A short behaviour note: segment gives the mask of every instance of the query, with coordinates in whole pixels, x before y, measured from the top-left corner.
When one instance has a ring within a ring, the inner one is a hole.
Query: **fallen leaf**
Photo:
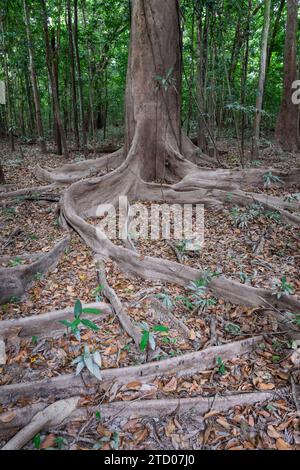
[[[216,422],[224,428],[228,430],[229,428],[230,430],[231,426],[225,418],[221,417],[217,419]]]
[[[110,431],[101,424],[100,423],[97,427],[97,433],[102,437],[110,437],[112,434],[112,432]]]
[[[147,428],[145,428],[140,430],[135,433],[134,432],[135,443],[136,445],[139,444],[145,440],[148,435],[148,431]]]
[[[267,428],[267,433],[269,436],[270,437],[276,439],[280,439],[281,437],[280,433],[278,433],[272,425],[269,425]]]
[[[177,388],[177,381],[176,377],[173,377],[170,381],[170,382],[165,385],[163,389],[164,392],[175,392]]]
[[[55,442],[56,436],[53,434],[49,434],[44,440],[41,445],[40,448],[41,449],[46,449],[50,447],[54,447],[55,446]]]
[[[17,413],[14,411],[10,412],[8,412],[0,415],[0,421],[4,423],[8,423],[12,421],[16,416]]]
[[[279,450],[292,450],[289,444],[285,442],[282,438],[280,438],[276,440],[276,448]]]

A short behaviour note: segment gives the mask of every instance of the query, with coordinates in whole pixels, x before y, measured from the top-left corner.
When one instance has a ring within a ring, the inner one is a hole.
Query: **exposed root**
[[[82,161],[77,163],[67,164],[60,168],[54,170],[50,168],[43,169],[38,165],[34,170],[34,174],[38,179],[48,181],[62,183],[71,183],[75,181],[95,175],[104,168],[110,169],[117,168],[122,162],[124,158],[123,155],[123,149],[120,149],[112,154],[95,159]]]
[[[46,408],[35,415],[30,423],[13,437],[1,450],[19,450],[30,440],[43,429],[59,425],[69,417],[77,408],[79,401],[79,396],[56,402],[50,405]]]
[[[36,198],[58,187],[58,184],[51,184],[51,185],[26,188],[14,191],[0,193],[0,200],[4,200],[10,198],[16,198],[24,196],[35,198]]]
[[[61,320],[71,320],[74,315],[73,307],[65,309],[54,311],[36,316],[36,315],[14,320],[8,320],[0,321],[0,338],[5,339],[11,336],[19,335],[21,337],[30,337],[37,335],[41,338],[64,330],[65,326],[58,322]],[[97,302],[84,305],[84,308],[98,308],[102,315],[97,316],[97,322],[105,320],[107,316],[112,314],[112,308],[107,304]],[[89,318],[89,314],[85,314],[85,318]],[[95,316],[93,314],[93,319],[94,321]]]
[[[56,265],[59,259],[63,254],[70,241],[70,236],[65,236],[51,251],[43,255],[37,260],[30,264],[22,266],[18,266],[13,268],[0,268],[0,304],[4,304],[13,297],[22,298],[26,290],[35,279],[35,277],[38,273],[43,274]]]
[[[163,321],[168,321],[182,332],[184,337],[189,340],[191,337],[191,331],[183,322],[173,315],[171,311],[166,308],[159,300],[155,298],[151,298],[151,305],[154,309],[158,317],[162,317]]]
[[[141,341],[141,335],[139,331],[135,328],[126,312],[125,312],[119,299],[113,288],[112,289],[109,285],[106,278],[105,271],[105,266],[103,262],[97,256],[97,269],[98,283],[102,286],[103,290],[102,289],[103,294],[109,301],[120,323],[126,332],[134,341],[138,349]]]
[[[133,418],[152,417],[174,415],[179,415],[191,413],[191,417],[205,417],[204,415],[209,412],[213,412],[220,413],[225,412],[237,406],[249,406],[269,402],[276,397],[276,391],[274,392],[260,392],[236,394],[215,397],[198,397],[182,399],[172,399],[144,400],[129,402],[117,402],[106,404],[100,406],[101,414],[102,418],[111,420],[118,416]],[[2,434],[10,433],[19,428],[26,426],[32,419],[36,413],[47,407],[47,403],[38,403],[0,415],[0,430]],[[99,405],[91,407],[79,407],[64,420],[64,424],[73,420],[85,420],[99,409]]]
[[[20,398],[31,397],[47,398],[49,395],[53,395],[57,398],[63,398],[72,395],[83,395],[94,394],[97,389],[107,389],[114,382],[121,386],[134,380],[138,380],[142,383],[148,383],[152,381],[157,377],[164,376],[176,375],[176,377],[189,376],[208,369],[215,368],[217,357],[221,357],[224,362],[251,352],[263,341],[261,336],[252,338],[187,354],[177,357],[136,366],[116,369],[107,369],[102,371],[102,381],[100,382],[96,379],[88,374],[84,374],[84,383],[80,377],[73,374],[63,375],[50,379],[38,381],[32,382],[6,385],[0,387],[0,402],[4,404],[12,404],[17,402]]]

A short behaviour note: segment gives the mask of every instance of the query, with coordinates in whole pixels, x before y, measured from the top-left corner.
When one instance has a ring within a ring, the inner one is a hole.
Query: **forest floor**
[[[208,303],[202,308],[192,308],[190,290],[174,285],[128,277],[120,271],[115,263],[106,263],[107,279],[127,309],[128,314],[134,323],[147,322],[150,327],[161,323],[170,330],[156,335],[162,357],[172,357],[257,336],[263,335],[259,347],[247,354],[224,362],[219,357],[215,367],[188,377],[162,376],[145,385],[136,380],[116,390],[112,387],[102,396],[86,397],[86,403],[99,407],[99,413],[91,414],[88,420],[72,420],[66,425],[41,433],[40,440],[31,441],[25,448],[100,449],[273,449],[283,450],[300,449],[299,416],[299,402],[290,384],[300,384],[300,361],[287,334],[283,331],[271,309],[251,308],[206,296]],[[275,282],[283,277],[293,286],[294,293],[300,298],[300,231],[284,224],[274,216],[270,218],[260,216],[243,228],[236,226],[231,211],[224,209],[219,211],[205,210],[205,244],[199,252],[181,252],[181,263],[208,271],[222,273],[227,277],[252,286],[272,289]],[[146,360],[123,330],[115,316],[111,314],[97,332],[85,330],[81,342],[66,334],[27,338],[12,337],[6,344],[7,362],[0,369],[0,385],[34,381],[74,372],[73,360],[81,354],[83,342],[101,351],[103,369],[118,368],[140,364]],[[6,320],[35,315],[73,306],[78,298],[84,304],[100,300],[95,262],[92,252],[73,231],[70,244],[57,267],[47,274],[38,278],[23,300],[15,299],[0,308],[0,320]],[[1,267],[12,266],[22,262],[17,257],[24,253],[48,252],[64,234],[58,223],[57,203],[37,199],[32,201],[20,200],[7,200],[1,209],[1,255],[10,257]],[[142,399],[187,398],[202,396],[214,399],[229,394],[277,390],[271,400],[261,405],[236,406],[225,412],[209,411],[203,418],[179,411],[174,414],[150,418],[133,415],[129,418],[120,415],[108,420],[101,419],[101,404],[124,401],[124,407]],[[57,167],[65,163],[64,159],[53,154],[41,157],[36,145],[23,145],[22,150],[9,157],[6,144],[1,143],[0,154],[3,158],[6,181],[12,190],[41,185],[33,175],[32,168],[38,163],[42,166]],[[299,156],[279,154],[271,148],[265,150],[256,166],[286,169],[299,165]],[[163,240],[157,241],[140,241],[136,245],[141,255],[149,255],[176,261],[174,250]],[[286,196],[300,192],[300,184],[291,188],[277,187],[261,190],[264,194]],[[189,337],[184,336],[177,323],[168,319],[168,310],[189,329]],[[236,155],[225,142],[227,164],[235,165]],[[18,400],[19,406],[29,405],[28,398]],[[10,411],[10,406],[0,405],[0,413]],[[79,161],[82,156],[74,151],[72,161]],[[11,241],[10,236],[16,228],[21,228]],[[45,402],[52,403],[56,397],[50,396]],[[0,446],[5,443],[0,434]]]

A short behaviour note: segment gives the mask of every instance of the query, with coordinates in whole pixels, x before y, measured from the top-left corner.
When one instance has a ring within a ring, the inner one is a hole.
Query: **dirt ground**
[[[162,323],[169,331],[156,334],[156,341],[161,353],[157,360],[232,342],[263,334],[259,348],[250,353],[223,363],[221,357],[212,369],[187,377],[158,377],[146,386],[138,381],[86,400],[90,405],[99,406],[99,413],[92,414],[87,421],[75,420],[62,427],[43,432],[25,448],[98,449],[275,449],[281,450],[300,449],[299,416],[299,401],[295,391],[300,382],[300,362],[293,342],[277,320],[272,309],[251,308],[241,305],[234,305],[221,298],[213,298],[208,292],[204,306],[195,309],[190,305],[191,293],[189,289],[154,281],[148,282],[122,274],[115,263],[109,262],[106,266],[107,279],[127,309],[127,313],[135,324],[146,322],[151,327]],[[284,224],[274,215],[268,218],[262,215],[249,222],[246,227],[237,226],[231,211],[225,209],[217,211],[205,210],[205,244],[198,252],[185,252],[184,247],[179,247],[182,263],[211,272],[221,273],[227,277],[252,286],[272,289],[276,281],[285,276],[295,295],[300,296],[300,231]],[[0,367],[0,385],[40,380],[74,372],[73,360],[82,353],[82,342],[101,352],[103,369],[123,367],[140,364],[146,359],[123,330],[115,316],[111,315],[101,325],[99,331],[83,330],[81,342],[67,333],[41,338],[15,338],[7,344],[7,363]],[[44,276],[38,277],[23,299],[14,299],[0,307],[0,320],[6,320],[35,315],[73,306],[78,298],[84,304],[102,300],[99,295],[95,261],[92,252],[73,231],[70,244],[56,268]],[[1,267],[13,266],[21,262],[17,257],[26,253],[48,252],[64,234],[58,222],[58,203],[40,200],[37,196],[36,200],[13,199],[1,204],[1,255],[10,257]],[[142,399],[185,398],[202,396],[216,398],[230,394],[256,391],[277,391],[269,401],[258,406],[236,406],[225,413],[209,412],[203,417],[177,410],[175,414],[150,418],[133,415],[128,419],[120,415],[108,420],[101,419],[101,405],[123,400],[125,406]],[[53,153],[42,158],[36,145],[24,145],[10,157],[5,143],[1,143],[0,152],[9,189],[13,190],[40,185],[32,171],[35,165],[57,167],[67,162]],[[272,147],[264,150],[256,166],[288,169],[299,164],[299,156],[276,153]],[[176,254],[165,240],[153,241],[137,241],[136,246],[141,255],[151,255],[176,261]],[[259,191],[269,194],[289,197],[300,192],[300,184],[291,188],[278,186]],[[168,318],[168,310],[189,329],[190,337],[186,338],[177,323]],[[236,161],[235,152],[225,143],[221,143],[228,152],[225,158],[232,167]],[[17,226],[20,230],[10,243],[5,243]],[[79,161],[83,156],[74,151],[72,161]],[[10,411],[9,407],[0,405],[0,412]],[[28,400],[20,400],[19,406],[27,406]],[[51,403],[56,398],[49,396],[47,403]],[[293,328],[297,329],[297,315]]]

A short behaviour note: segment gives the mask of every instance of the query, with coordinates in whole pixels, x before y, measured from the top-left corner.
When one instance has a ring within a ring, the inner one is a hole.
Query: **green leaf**
[[[164,332],[168,333],[169,332],[169,328],[162,325],[157,325],[153,327],[153,331],[156,332]]]
[[[72,328],[72,323],[66,320],[61,320],[58,322],[69,328]]]
[[[74,316],[75,318],[79,318],[81,316],[82,312],[82,304],[80,300],[78,300],[75,302],[74,311]]]
[[[81,319],[81,323],[88,328],[94,331],[99,331],[100,329],[96,324],[91,321],[87,319],[83,319],[82,321]]]
[[[90,314],[98,315],[102,313],[102,311],[98,309],[94,308],[83,308],[81,313]]]
[[[141,341],[140,344],[140,348],[141,352],[144,352],[146,348],[147,347],[149,342],[150,332],[148,331],[144,331],[142,335]]]
[[[41,443],[41,438],[40,434],[36,434],[38,435],[34,436],[33,441],[35,449],[40,449]]]

